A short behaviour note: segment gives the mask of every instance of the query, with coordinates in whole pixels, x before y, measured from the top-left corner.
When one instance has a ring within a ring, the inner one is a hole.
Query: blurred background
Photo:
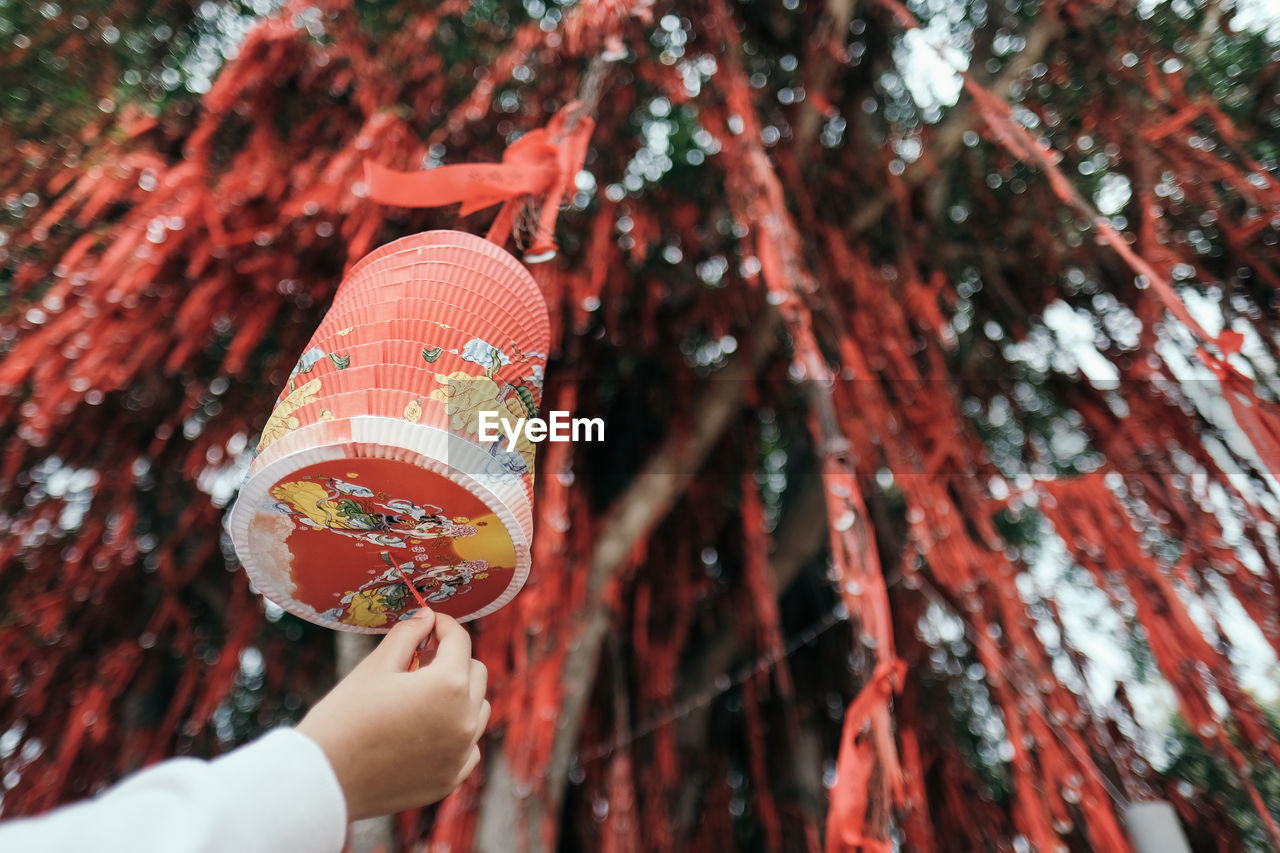
[[[493,214],[382,207],[360,182],[365,158],[399,170],[491,160],[573,97],[588,103],[596,123],[589,154],[557,223],[558,258],[532,268],[552,310],[555,342],[543,407],[607,420],[605,443],[540,447],[533,578],[510,606],[472,625],[477,655],[489,666],[493,715],[482,769],[442,805],[361,828],[352,850],[691,851],[1123,851],[1136,849],[1128,803],[1167,801],[1194,851],[1280,850],[1277,714],[1280,456],[1277,297],[1280,286],[1280,9],[1268,1],[784,0],[773,2],[229,2],[0,0],[0,817],[34,813],[91,794],[144,764],[173,755],[212,756],[300,716],[333,683],[339,656],[360,651],[260,598],[240,571],[221,525],[274,399],[350,263],[389,239],[440,226],[485,233]]]

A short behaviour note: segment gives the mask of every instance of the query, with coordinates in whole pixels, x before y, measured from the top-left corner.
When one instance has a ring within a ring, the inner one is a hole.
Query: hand
[[[296,728],[318,743],[330,761],[346,798],[349,821],[420,807],[444,798],[472,772],[481,758],[477,744],[490,718],[490,703],[484,699],[488,674],[483,664],[471,658],[471,642],[468,633],[454,618],[422,608],[415,616],[394,626],[375,650],[313,707]],[[434,632],[437,644],[433,653],[424,653],[425,662],[416,672],[407,671],[414,652]]]

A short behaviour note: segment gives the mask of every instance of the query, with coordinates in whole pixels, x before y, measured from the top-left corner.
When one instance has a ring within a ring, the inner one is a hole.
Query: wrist
[[[346,823],[369,816],[361,813],[360,803],[356,802],[352,785],[341,754],[341,748],[332,737],[328,736],[322,726],[315,725],[307,716],[294,728],[316,745],[324,756],[342,797],[345,813]]]

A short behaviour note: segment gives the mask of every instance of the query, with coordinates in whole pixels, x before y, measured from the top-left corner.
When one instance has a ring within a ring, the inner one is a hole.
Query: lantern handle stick
[[[426,608],[427,604],[419,592],[401,567],[394,562],[387,551],[382,551],[381,556],[384,561],[399,574],[402,580],[406,585],[420,607]]]
[[[397,572],[416,600],[421,609],[428,609],[425,601],[402,568],[392,560],[388,551],[382,551],[380,555],[384,562],[396,572]],[[421,663],[420,650],[415,648],[407,669],[411,672],[418,670]]]

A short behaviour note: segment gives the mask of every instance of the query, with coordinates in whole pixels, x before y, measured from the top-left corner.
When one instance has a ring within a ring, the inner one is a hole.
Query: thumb
[[[421,643],[431,635],[435,627],[436,618],[434,611],[422,606],[410,619],[398,622],[385,636],[369,658],[377,658],[380,668],[393,668],[399,671],[407,671],[411,658]]]

